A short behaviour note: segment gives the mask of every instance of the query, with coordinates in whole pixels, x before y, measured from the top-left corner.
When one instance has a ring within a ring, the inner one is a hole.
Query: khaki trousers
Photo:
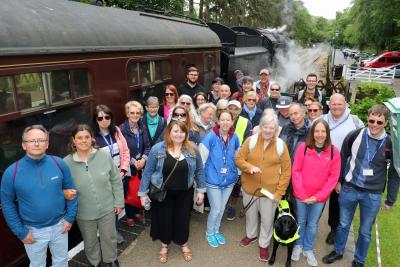
[[[115,218],[115,214],[116,213],[112,212],[98,219],[94,220],[82,220],[76,219],[84,242],[84,250],[87,257],[91,265],[100,265],[102,257],[104,263],[111,263],[117,259],[117,242],[116,235]],[[99,239],[97,236],[97,232],[99,232]]]
[[[259,224],[259,213],[261,219],[259,239],[259,247],[265,248],[269,246],[273,233],[273,227],[275,211],[278,204],[274,202],[270,199],[266,197],[258,197],[254,196],[253,201],[256,200],[252,205],[246,212],[246,234],[248,238],[253,238],[257,237],[258,228]],[[242,188],[243,201],[243,205],[246,206],[250,201],[253,195],[247,194]]]

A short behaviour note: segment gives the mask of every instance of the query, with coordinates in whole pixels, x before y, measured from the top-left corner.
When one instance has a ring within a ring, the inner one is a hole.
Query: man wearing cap
[[[261,102],[264,98],[268,97],[268,93],[270,85],[269,74],[270,76],[269,70],[267,69],[261,69],[259,73],[259,80],[254,83],[253,88],[256,92],[259,97],[259,98]]]
[[[221,86],[222,85],[224,84],[224,80],[222,78],[218,77],[217,77],[212,81],[211,88],[212,86],[211,90],[212,89],[208,94],[208,102],[214,103],[215,104],[218,102],[219,98],[219,90]]]
[[[282,127],[290,122],[289,113],[289,107],[292,102],[291,101],[289,97],[283,96],[279,98],[279,100],[276,106],[276,107],[278,110],[277,116],[278,118],[279,126]]]
[[[228,111],[232,114],[234,122],[234,128],[237,135],[241,145],[251,134],[252,124],[250,120],[240,115],[242,108],[240,102],[236,100],[231,100],[228,104]],[[241,184],[239,178],[233,189],[228,203],[227,214],[226,220],[234,220],[236,215],[236,207],[237,201],[239,197]]]
[[[307,97],[312,98],[316,101],[320,102],[322,104],[323,97],[321,92],[316,88],[317,82],[318,82],[317,75],[313,73],[309,73],[307,76],[306,81],[306,89],[301,90],[295,95],[294,100],[294,101],[299,103],[304,104],[305,100]]]
[[[188,68],[186,72],[186,76],[187,80],[181,86],[180,84],[178,91],[180,96],[181,95],[183,94],[191,96],[192,100],[194,97],[198,92],[205,92],[204,87],[199,84],[198,85],[199,72],[197,68],[193,66]]]

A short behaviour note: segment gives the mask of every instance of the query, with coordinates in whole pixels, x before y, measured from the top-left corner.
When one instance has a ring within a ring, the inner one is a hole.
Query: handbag
[[[149,193],[149,197],[152,201],[163,202],[165,199],[167,192],[166,188],[165,190],[165,185],[170,178],[172,174],[176,168],[178,164],[179,160],[177,159],[175,164],[173,168],[168,176],[161,186],[162,187],[158,188],[152,184],[150,184]]]
[[[140,181],[138,175],[138,174],[131,176],[128,185],[127,194],[125,199],[125,203],[132,206],[139,208],[143,208],[142,204],[141,203],[140,198],[138,195],[138,193],[140,185]]]

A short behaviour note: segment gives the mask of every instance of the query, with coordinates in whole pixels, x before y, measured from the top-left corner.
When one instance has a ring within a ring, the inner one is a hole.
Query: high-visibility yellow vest
[[[248,121],[249,120],[241,116],[239,116],[235,129],[235,133],[236,133],[239,139],[240,143],[240,146],[243,143],[244,139],[244,135],[247,127]]]

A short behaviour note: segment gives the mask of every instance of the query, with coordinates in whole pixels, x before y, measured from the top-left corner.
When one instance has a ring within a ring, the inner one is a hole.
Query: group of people
[[[161,248],[158,256],[161,263],[168,262],[169,244],[179,244],[184,261],[192,261],[193,254],[188,244],[190,228],[190,215],[194,205],[201,205],[207,200],[209,207],[205,239],[212,249],[225,244],[228,238],[220,230],[225,209],[227,220],[235,220],[237,201],[242,194],[246,220],[245,235],[240,241],[240,246],[247,247],[258,239],[259,259],[266,262],[269,258],[268,247],[272,240],[275,210],[283,197],[293,205],[299,229],[291,259],[298,262],[302,252],[311,267],[318,264],[313,251],[319,220],[326,203],[329,198],[329,224],[332,228],[325,242],[334,245],[334,250],[322,259],[324,263],[331,263],[342,258],[350,226],[358,203],[361,211],[359,235],[352,266],[363,266],[371,238],[371,227],[380,207],[381,196],[386,184],[386,169],[391,158],[390,139],[385,130],[388,120],[388,110],[382,105],[373,106],[368,112],[368,126],[364,128],[362,121],[350,113],[344,96],[335,93],[330,97],[328,114],[323,114],[322,93],[316,88],[317,75],[310,73],[306,80],[307,88],[299,92],[293,99],[281,95],[281,85],[269,81],[269,70],[261,69],[256,83],[250,76],[242,76],[236,84],[240,89],[231,95],[230,87],[220,78],[214,79],[209,94],[198,82],[199,72],[194,66],[187,69],[185,83],[178,88],[171,84],[165,87],[162,103],[153,95],[147,99],[145,105],[133,100],[125,104],[126,120],[118,126],[111,110],[106,105],[97,105],[92,126],[80,124],[72,131],[69,155],[62,159],[46,154],[50,135],[42,125],[27,126],[22,135],[22,146],[27,155],[11,165],[4,173],[1,184],[1,199],[4,216],[13,233],[23,242],[32,266],[43,266],[48,245],[52,254],[53,266],[67,266],[67,235],[75,219],[82,234],[85,253],[91,265],[98,266],[103,262],[110,266],[119,266],[117,258],[117,243],[124,242],[120,233],[118,216],[124,208],[127,226],[143,221],[143,207],[151,205],[151,239],[161,241]],[[396,201],[400,178],[390,164],[385,209],[389,209]],[[134,175],[140,179],[138,194],[142,205],[134,206],[126,202]],[[152,197],[152,191],[166,191],[161,200]]]

